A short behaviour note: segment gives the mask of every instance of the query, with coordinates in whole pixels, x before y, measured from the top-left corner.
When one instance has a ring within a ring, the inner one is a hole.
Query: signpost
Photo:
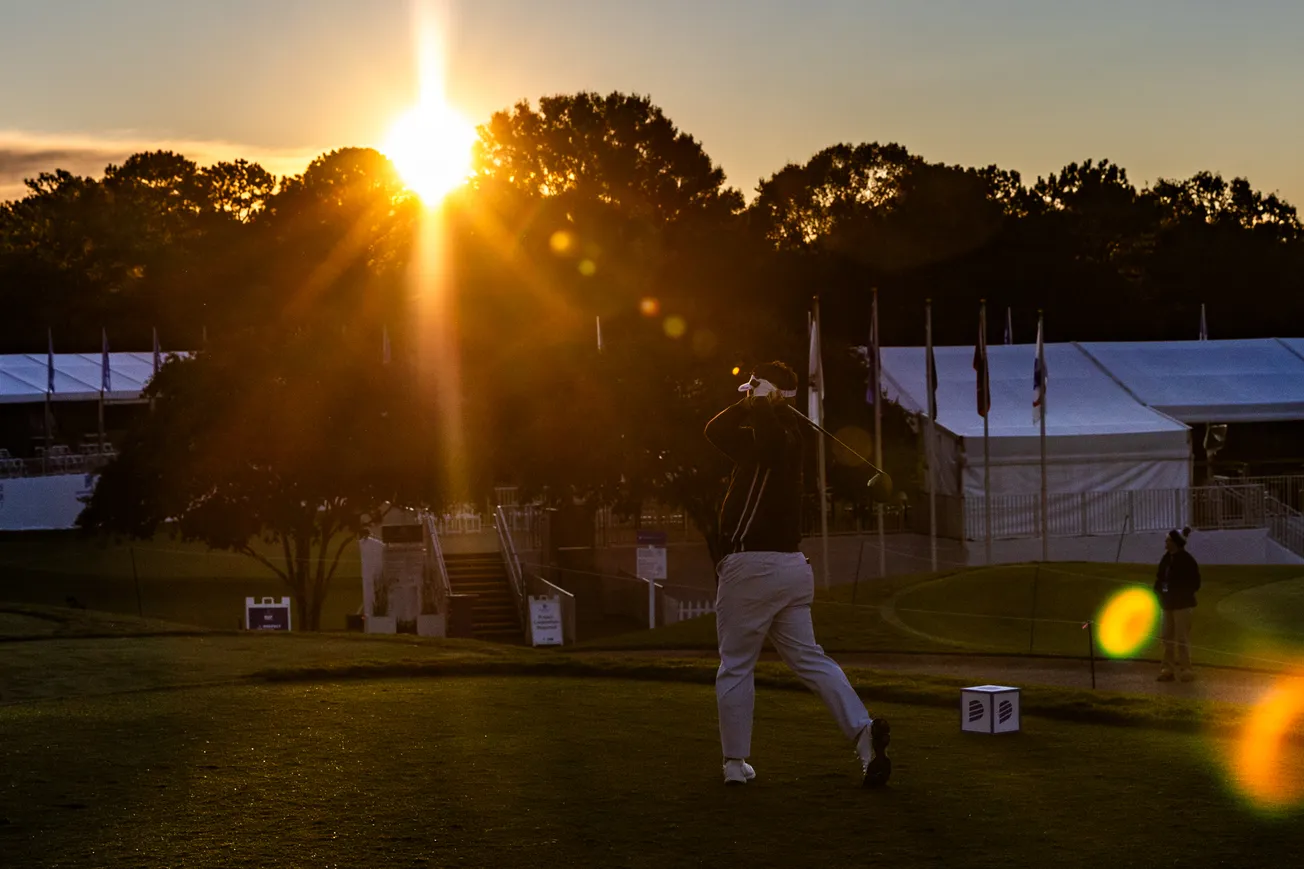
[[[641,531],[637,531],[636,575],[648,582],[649,629],[656,628],[656,581],[667,579],[667,563],[666,552],[667,534],[663,531]]]
[[[282,597],[278,604],[273,597],[264,597],[261,602],[256,602],[256,598],[246,597],[245,629],[250,630],[291,630],[290,597]]]
[[[564,637],[560,600],[556,597],[542,597],[530,596],[529,603],[531,626],[531,641],[533,646],[548,645],[563,645]]]

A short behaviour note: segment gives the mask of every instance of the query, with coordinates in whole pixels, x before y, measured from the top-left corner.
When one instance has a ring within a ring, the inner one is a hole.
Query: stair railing
[[[427,557],[427,567],[434,575],[434,589],[437,609],[446,619],[450,617],[449,602],[452,592],[434,515],[428,512],[423,515],[423,523]]]
[[[509,575],[509,584],[515,597],[522,625],[526,633],[526,638],[530,638],[530,624],[528,596],[519,560],[503,506],[498,504],[495,509],[495,524],[500,546]]]
[[[1304,514],[1270,494],[1265,494],[1264,499],[1269,538],[1295,555],[1304,557]]]

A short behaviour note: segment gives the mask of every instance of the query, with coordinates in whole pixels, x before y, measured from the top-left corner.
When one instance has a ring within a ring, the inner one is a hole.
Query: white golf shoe
[[[723,765],[724,783],[728,785],[741,785],[746,784],[754,779],[756,775],[754,768],[744,760],[738,759],[727,759]]]
[[[868,788],[883,787],[891,776],[892,763],[886,752],[890,739],[890,726],[884,718],[872,719],[870,724],[861,731],[857,739],[856,750],[862,765],[862,786]]]

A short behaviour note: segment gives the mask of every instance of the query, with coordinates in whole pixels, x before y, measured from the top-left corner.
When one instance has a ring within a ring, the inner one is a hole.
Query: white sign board
[[[636,576],[645,580],[665,580],[667,576],[667,565],[666,548],[659,546],[643,546],[636,549]]]
[[[246,597],[245,630],[291,630],[291,597],[282,597],[278,603],[273,597],[264,597],[259,601],[252,597]]]
[[[532,645],[563,645],[564,639],[560,599],[556,597],[540,597],[530,596],[529,601]]]

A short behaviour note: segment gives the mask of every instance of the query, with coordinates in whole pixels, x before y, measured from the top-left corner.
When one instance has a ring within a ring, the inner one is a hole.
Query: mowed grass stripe
[[[1211,737],[1038,721],[1006,739],[962,734],[951,711],[881,703],[875,711],[894,720],[896,770],[889,790],[860,791],[850,750],[817,700],[801,693],[760,691],[752,756],[760,776],[752,787],[726,790],[720,783],[713,692],[705,685],[633,683],[616,679],[478,677],[453,680],[405,679],[342,683],[227,686],[132,698],[59,701],[0,712],[0,761],[12,784],[0,796],[0,843],[9,864],[115,867],[161,865],[268,867],[314,865],[623,866],[627,867],[881,865],[900,867],[1288,865],[1304,842],[1299,813],[1266,818],[1240,801],[1221,762],[1228,743]]]
[[[228,682],[333,682],[405,677],[463,677],[483,675],[533,677],[613,678],[649,682],[683,682],[707,685],[713,683],[717,664],[711,659],[581,652],[506,646],[467,640],[430,640],[405,636],[390,636],[212,632],[201,636],[116,637],[111,639],[55,638],[4,645],[4,667],[0,669],[0,707],[67,697],[162,690]],[[1048,686],[1024,685],[1024,715],[1192,732],[1208,726],[1238,727],[1250,712],[1246,706],[1187,697],[1156,697]],[[854,684],[869,699],[956,709],[960,688],[973,683],[967,678],[917,674],[847,667]],[[799,692],[807,689],[780,663],[760,662],[757,684]],[[78,612],[88,630],[98,623],[95,614]],[[1295,722],[1291,733],[1304,733],[1304,721]]]

